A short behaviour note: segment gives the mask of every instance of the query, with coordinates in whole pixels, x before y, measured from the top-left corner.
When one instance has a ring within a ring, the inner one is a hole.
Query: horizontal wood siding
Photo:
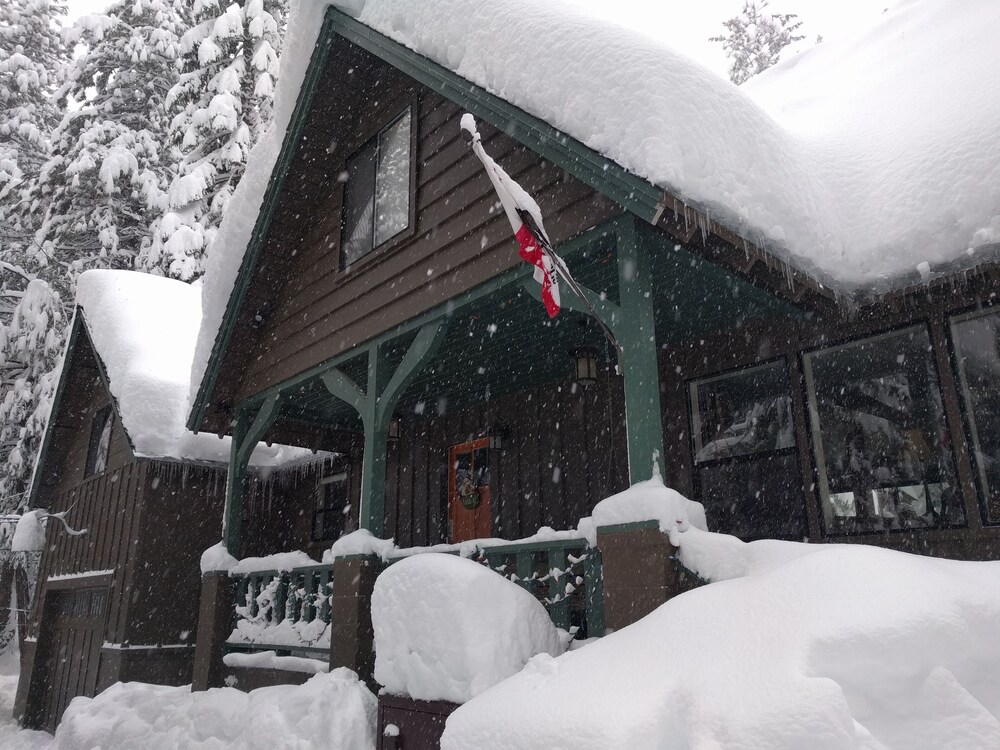
[[[358,344],[489,279],[518,263],[515,243],[485,171],[459,135],[460,108],[361,50],[344,43],[334,51],[303,138],[303,143],[260,261],[260,281],[255,277],[246,302],[266,320],[241,367],[239,351],[227,354],[224,370],[243,372],[241,383],[220,382],[222,388],[237,388],[239,399],[260,391]],[[412,102],[414,107],[416,155],[415,227],[345,270],[340,269],[340,230],[343,189],[338,179],[350,154]],[[481,128],[487,149],[531,192],[544,210],[547,232],[558,243],[620,212],[617,206],[503,134],[484,124]]]

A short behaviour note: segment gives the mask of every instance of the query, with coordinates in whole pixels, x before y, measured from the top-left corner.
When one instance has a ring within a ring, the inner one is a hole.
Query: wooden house
[[[344,456],[343,469],[321,495],[283,500],[292,515],[315,518],[310,531],[286,542],[315,556],[337,536],[358,526],[405,547],[492,537],[520,539],[545,526],[569,530],[603,498],[661,469],[668,484],[705,504],[711,528],[742,537],[866,543],[955,558],[984,559],[1000,556],[996,374],[1000,369],[997,246],[986,238],[973,251],[930,229],[919,254],[908,234],[852,257],[831,221],[833,188],[816,188],[803,163],[768,147],[782,135],[774,121],[738,90],[636,36],[622,50],[608,44],[603,73],[588,65],[586,45],[553,62],[529,45],[531,20],[503,2],[482,10],[484,29],[506,28],[502,39],[473,36],[460,49],[475,62],[463,68],[439,41],[456,23],[368,4],[358,18],[320,2],[303,4],[290,32],[291,43],[313,51],[282,63],[285,104],[271,138],[257,151],[205,280],[205,316],[196,361],[190,430],[234,434],[223,539],[234,556],[262,555],[268,520],[246,509],[246,447],[262,439],[333,450]],[[564,288],[561,315],[549,321],[485,172],[460,135],[459,120],[466,111],[478,118],[485,148],[541,205],[548,234],[622,350],[617,354],[580,298]],[[600,100],[609,81],[634,82],[646,99],[618,101],[621,123],[640,122],[659,149],[630,153],[627,128],[610,140],[585,117],[572,117],[574,93],[602,116],[615,116]],[[638,538],[618,547],[616,570],[643,571],[649,544]],[[201,605],[227,633],[231,591],[214,584]],[[642,586],[625,587],[605,600],[608,622],[632,606]],[[947,226],[957,208],[929,202],[916,212],[933,226]],[[529,89],[549,75],[570,93],[552,105]],[[736,175],[733,196],[705,194],[715,171]],[[586,22],[560,18],[560,39],[585,38]],[[948,133],[934,133],[935,163],[949,159]],[[681,163],[672,180],[652,175],[671,154]],[[659,61],[661,68],[636,70],[636,59]],[[718,150],[691,155],[700,139]],[[879,206],[865,208],[875,234]],[[887,214],[899,208],[880,193]],[[982,188],[996,195],[995,177]]]
[[[199,290],[180,282],[124,271],[89,271],[80,278],[76,312],[54,402],[30,489],[30,507],[64,515],[65,524],[52,519],[47,525],[33,610],[21,646],[22,667],[15,711],[25,725],[53,730],[69,700],[78,695],[91,696],[117,681],[135,680],[163,684],[183,684],[190,681],[197,623],[200,554],[219,539],[229,441],[212,434],[194,435],[184,429],[188,373],[200,316]],[[260,446],[250,462],[256,474],[311,456],[311,452]],[[287,495],[312,490],[303,480],[283,483]]]

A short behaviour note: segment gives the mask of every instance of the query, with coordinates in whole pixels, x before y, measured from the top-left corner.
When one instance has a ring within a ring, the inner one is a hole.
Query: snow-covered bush
[[[397,561],[379,576],[371,599],[376,651],[375,679],[390,693],[421,699],[465,702],[522,669],[531,658],[539,654],[559,655],[567,643],[553,625],[544,607],[521,587],[472,560],[442,553],[425,553]]]

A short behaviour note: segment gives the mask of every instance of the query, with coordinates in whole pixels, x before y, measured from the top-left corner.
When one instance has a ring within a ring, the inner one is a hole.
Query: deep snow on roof
[[[201,321],[200,288],[183,282],[132,271],[90,270],[80,276],[77,287],[77,300],[88,334],[103,365],[124,427],[137,455],[146,457],[188,459],[217,462],[229,461],[230,439],[206,433],[193,434],[184,425],[189,403],[191,362]],[[276,465],[307,458],[311,451],[275,445],[269,448],[262,443],[254,451],[251,462],[260,466]]]
[[[825,43],[794,57],[742,90],[647,36],[590,17],[562,0],[420,0],[297,0],[289,26],[272,128],[254,150],[246,175],[230,205],[205,277],[205,322],[194,363],[193,382],[201,381],[327,6],[333,4],[370,27],[557,128],[610,159],[687,202],[806,273],[839,290],[885,289],[918,279],[917,269],[969,266],[994,255],[982,248],[1000,243],[1000,88],[990,79],[1000,67],[995,29],[1000,27],[1000,4],[992,0],[904,0],[883,15],[877,27],[841,44]]]

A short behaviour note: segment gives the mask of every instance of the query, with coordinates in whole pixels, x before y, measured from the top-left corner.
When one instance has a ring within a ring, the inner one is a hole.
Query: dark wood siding
[[[266,321],[242,367],[236,350],[227,353],[223,374],[245,373],[240,384],[220,380],[221,389],[237,390],[240,397],[256,393],[356,345],[491,278],[519,262],[511,232],[481,165],[461,139],[458,125],[462,109],[361,50],[344,43],[335,51],[320,89],[282,203],[276,215],[246,305],[246,316],[260,311]],[[415,103],[415,224],[401,239],[375,251],[346,270],[340,269],[340,226],[342,189],[337,177],[356,148],[410,103]],[[558,243],[620,212],[617,206],[485,123],[481,127],[487,149],[535,197],[545,213],[547,232]]]

